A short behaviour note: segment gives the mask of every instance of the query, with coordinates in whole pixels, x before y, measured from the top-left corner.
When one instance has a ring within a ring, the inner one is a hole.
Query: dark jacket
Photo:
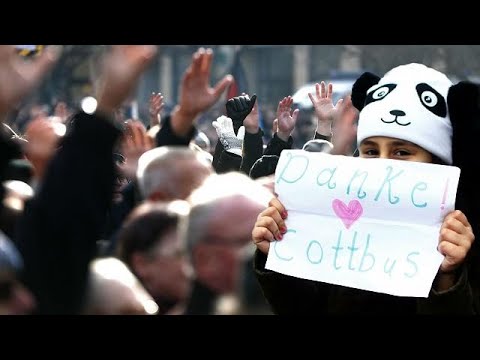
[[[216,302],[219,296],[219,295],[196,279],[195,279],[193,283],[193,287],[192,292],[188,301],[186,309],[183,315],[213,315],[215,311]]]
[[[159,131],[157,132],[156,137],[156,147],[165,146],[188,146],[197,131],[197,129],[193,126],[189,133],[184,137],[179,136],[176,134],[174,132],[171,125],[171,115],[169,114],[164,118],[162,122],[163,124]]]
[[[257,134],[250,134],[246,131],[244,142],[243,158],[237,155],[227,152],[223,147],[220,141],[217,142],[214,155],[213,166],[216,172],[220,174],[232,171],[241,171],[248,175],[254,163],[264,155],[275,155],[280,157],[281,153],[284,149],[291,149],[293,144],[293,138],[290,136],[286,143],[275,134],[269,142],[263,151],[263,133],[261,129]],[[315,133],[315,139],[322,139],[330,141],[331,137],[324,136],[317,133]]]
[[[386,314],[390,315],[405,314],[475,314],[472,292],[468,278],[468,273],[465,266],[455,286],[445,292],[439,293],[431,290],[428,298],[399,297],[319,282],[296,278],[265,269],[266,256],[257,249],[254,260],[254,270],[263,292],[274,313],[282,315],[289,314],[315,315],[326,314]]]
[[[261,129],[255,134],[251,134],[246,131],[243,144],[243,156],[239,156],[226,151],[220,141],[217,141],[217,143],[214,154],[213,166],[216,173],[220,174],[232,171],[240,171],[248,175],[251,168],[257,159],[261,157],[263,152],[263,132]]]
[[[240,171],[248,175],[254,163],[264,155],[279,155],[283,149],[291,149],[293,141],[291,136],[287,142],[282,140],[275,134],[269,142],[265,150],[263,148],[263,131],[259,130],[256,134],[251,134],[246,132],[244,140],[243,151],[243,157],[230,153],[224,150],[220,142],[218,142],[215,151],[213,166],[217,173],[225,173],[231,171]],[[218,145],[218,144],[220,144],[221,150]]]
[[[33,293],[37,302],[37,313],[42,314],[76,314],[81,311],[88,279],[88,267],[96,252],[96,243],[102,232],[112,197],[114,178],[113,148],[122,131],[110,120],[99,115],[88,115],[82,112],[75,116],[71,130],[64,138],[62,146],[52,159],[44,179],[36,195],[26,207],[17,230],[16,237],[24,262],[23,282]]]

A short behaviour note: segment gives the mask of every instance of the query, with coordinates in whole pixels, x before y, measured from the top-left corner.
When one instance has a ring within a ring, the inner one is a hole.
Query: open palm
[[[227,75],[213,87],[210,86],[210,74],[213,57],[213,53],[211,49],[206,49],[201,48],[193,55],[193,59],[182,80],[180,94],[180,99],[179,104],[184,112],[195,116],[211,107],[219,98],[227,87],[232,81],[231,76]]]
[[[291,96],[288,96],[281,100],[277,108],[278,129],[278,133],[285,134],[288,138],[295,127],[296,122],[298,114],[298,109],[291,113],[291,107],[293,103],[293,100]]]
[[[157,50],[155,46],[131,45],[114,45],[110,53],[105,57],[102,70],[101,80],[97,97],[98,99],[99,107],[106,111],[114,111],[119,108],[124,101],[134,89],[140,76],[152,60]]]
[[[316,83],[316,93],[314,94],[308,93],[309,97],[314,107],[317,116],[319,121],[333,121],[337,118],[340,106],[343,100],[341,98],[334,107],[332,100],[333,86],[330,82],[327,89],[325,84],[322,80],[321,84]]]

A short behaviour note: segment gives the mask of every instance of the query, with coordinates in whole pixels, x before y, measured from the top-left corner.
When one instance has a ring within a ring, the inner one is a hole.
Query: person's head
[[[357,140],[360,157],[394,159],[432,163],[452,164],[452,126],[447,105],[447,96],[452,83],[443,73],[423,65],[414,63],[396,67],[390,71],[381,79],[369,73],[362,75],[353,86],[352,93],[352,101],[355,107],[360,110],[357,134]]]
[[[12,242],[0,231],[0,315],[22,315],[31,314],[36,305],[34,298],[30,291],[24,287],[17,277],[23,266],[23,262],[19,253]]]
[[[180,218],[187,215],[189,208],[188,202],[177,200],[169,203],[157,203],[147,202],[137,207],[129,217],[119,233],[117,254],[119,258],[127,264],[132,271],[140,280],[147,290],[156,300],[162,311],[182,301],[186,301],[190,293],[193,273],[189,259],[186,255],[186,245],[178,235],[177,226]]]
[[[122,167],[126,165],[126,160],[124,156],[117,152],[113,152],[113,156],[115,167],[115,173],[113,193],[113,203],[120,203],[123,199],[123,191],[128,184],[129,184],[129,180],[125,173],[122,171]]]
[[[204,150],[196,144],[192,142],[190,142],[189,147],[191,149],[205,158],[209,163],[213,163],[213,157],[210,152],[208,152]]]
[[[319,152],[330,153],[333,148],[333,144],[330,142],[326,140],[320,139],[313,139],[305,143],[302,149],[309,152]]]
[[[224,294],[236,292],[240,286],[242,266],[247,257],[251,255],[251,231],[260,212],[265,209],[272,196],[268,190],[258,183],[242,174],[234,172],[210,177],[190,196],[191,209],[188,217],[181,225],[182,236],[186,239],[198,281],[205,285],[217,294]]]
[[[87,293],[87,301],[85,306],[84,313],[88,315],[147,315],[156,314],[159,307],[123,262],[115,258],[103,258],[92,261],[90,265],[90,269],[89,285]]]
[[[269,176],[275,173],[279,158],[277,155],[264,155],[255,162],[250,170],[249,176],[253,179],[257,179],[262,177]]]
[[[211,163],[201,154],[187,147],[181,147],[167,146],[153,149],[146,152],[140,157],[138,162],[137,177],[139,184],[141,193],[144,198],[155,201],[167,201],[177,199],[186,199],[196,187],[200,185],[206,177],[213,173],[213,168]]]
[[[193,140],[192,140],[194,144],[195,144],[203,150],[209,153],[211,151],[211,147],[209,138],[208,137],[205,133],[201,131],[197,131],[197,132]]]

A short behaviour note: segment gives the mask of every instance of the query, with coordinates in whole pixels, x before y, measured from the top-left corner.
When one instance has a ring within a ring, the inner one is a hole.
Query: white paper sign
[[[272,243],[265,268],[281,273],[301,278],[400,296],[427,297],[443,257],[437,250],[440,228],[445,216],[454,209],[460,169],[456,167],[386,159],[364,159],[295,150],[283,150],[275,175],[275,190],[288,212],[286,223],[288,230],[282,240]]]

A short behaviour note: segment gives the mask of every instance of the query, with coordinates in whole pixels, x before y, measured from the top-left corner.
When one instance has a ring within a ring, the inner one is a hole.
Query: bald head
[[[211,163],[203,156],[199,153],[187,147],[178,147],[168,146],[153,149],[144,153],[140,158],[138,164],[137,177],[142,195],[146,199],[157,201],[162,200],[186,199],[194,189],[200,185],[206,177],[213,173],[213,169]]]
[[[197,275],[197,280],[216,294],[229,294],[234,293],[239,289],[242,269],[246,257],[252,254],[249,250],[254,248],[251,244],[251,232],[259,213],[265,208],[272,195],[268,190],[258,183],[241,173],[229,173],[220,175],[212,175],[190,196],[191,208],[187,221],[181,223],[180,231],[189,247],[193,265]]]
[[[212,175],[196,190],[192,194],[189,199],[191,205],[191,209],[186,228],[182,228],[190,246],[202,241],[217,242],[228,242],[238,245],[250,243],[251,231],[260,212],[265,209],[272,195],[267,189],[247,176],[237,172],[219,175]]]
[[[155,314],[158,310],[158,306],[136,278],[130,271],[124,263],[115,258],[96,259],[91,263],[90,270],[90,277],[88,299],[85,312],[88,314],[97,315],[140,315]]]

